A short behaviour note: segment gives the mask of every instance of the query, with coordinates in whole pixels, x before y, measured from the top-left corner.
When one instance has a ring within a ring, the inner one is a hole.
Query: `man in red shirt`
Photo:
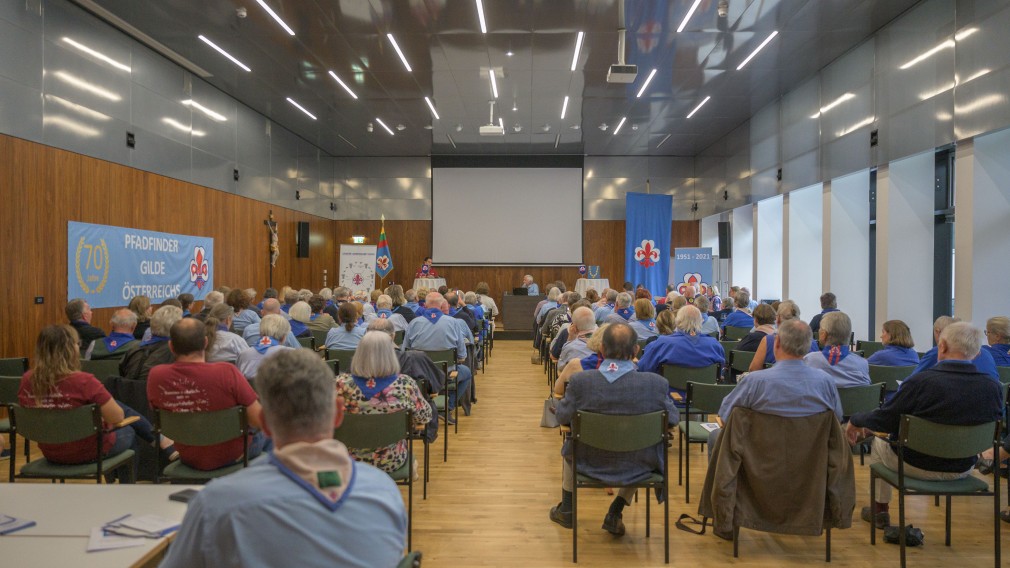
[[[261,426],[261,407],[256,394],[236,366],[229,363],[205,363],[205,353],[207,342],[205,323],[193,318],[184,318],[171,327],[169,346],[176,359],[174,363],[156,366],[150,372],[147,385],[147,396],[152,407],[173,412],[199,412],[221,410],[240,405],[247,407],[248,424],[257,429]],[[193,468],[206,471],[230,465],[242,459],[242,439],[236,439],[210,446],[193,446],[175,444],[182,462]],[[261,432],[257,430],[249,438],[249,457],[253,458],[269,448],[269,442]]]

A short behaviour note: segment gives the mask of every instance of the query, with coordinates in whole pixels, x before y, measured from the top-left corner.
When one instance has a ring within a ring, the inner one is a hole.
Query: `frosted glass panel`
[[[757,203],[757,228],[756,232],[757,244],[757,260],[756,264],[757,282],[755,291],[756,299],[782,299],[783,251],[783,196],[778,196]]]
[[[869,170],[859,172],[833,180],[831,186],[830,215],[830,288],[837,296],[839,308],[850,316],[857,340],[871,338],[869,327]]]
[[[753,273],[754,264],[753,247],[754,232],[753,221],[753,206],[749,205],[733,210],[731,218],[732,228],[732,254],[731,261],[732,285],[746,287],[753,291],[754,282]]]
[[[788,299],[795,301],[800,308],[803,319],[807,321],[820,310],[819,297],[822,292],[822,265],[823,261],[822,238],[823,211],[822,184],[817,185],[791,192],[788,196]]]

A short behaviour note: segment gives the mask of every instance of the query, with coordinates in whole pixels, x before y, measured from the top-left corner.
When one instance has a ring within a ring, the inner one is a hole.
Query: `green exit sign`
[[[363,244],[365,241],[365,237],[356,235],[351,237],[352,241],[352,243],[357,244]]]

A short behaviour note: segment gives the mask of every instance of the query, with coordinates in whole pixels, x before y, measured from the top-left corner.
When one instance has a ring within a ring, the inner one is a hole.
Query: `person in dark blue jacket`
[[[741,290],[734,295],[735,310],[726,317],[722,324],[723,331],[726,326],[743,327],[750,329],[754,327],[754,321],[749,307],[750,303],[750,295],[748,292]]]
[[[993,359],[996,366],[1010,366],[1010,318],[1002,316],[991,317],[987,322],[985,332],[989,344],[982,347],[982,351],[987,351]]]
[[[902,320],[890,320],[883,323],[880,338],[885,347],[868,358],[867,362],[872,365],[889,366],[904,366],[919,365],[919,354],[913,349],[914,344],[909,327]]]
[[[817,338],[821,319],[825,314],[839,310],[837,306],[837,297],[831,292],[826,292],[820,296],[820,302],[822,307],[822,311],[811,319],[810,326],[814,337]]]
[[[999,375],[992,357],[987,350],[980,349],[976,354],[971,361],[979,371],[988,375],[995,381],[999,382]],[[913,375],[922,371],[927,370],[935,366],[938,361],[938,347],[934,347],[923,354],[916,368],[913,372]],[[941,333],[948,325],[960,322],[959,318],[948,316],[941,316],[935,320],[933,331],[934,337],[934,342],[938,344]]]
[[[708,335],[698,334],[702,324],[700,311],[695,306],[687,305],[677,311],[676,320],[677,329],[672,335],[662,336],[647,345],[638,363],[638,369],[643,372],[661,373],[663,365],[673,365],[694,368],[706,367],[713,364],[722,365],[725,361],[725,353],[719,341]],[[684,391],[674,390],[684,396]]]

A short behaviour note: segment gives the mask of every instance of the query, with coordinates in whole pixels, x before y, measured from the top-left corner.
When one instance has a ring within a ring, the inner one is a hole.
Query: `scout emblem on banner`
[[[708,247],[697,247],[693,248],[676,248],[674,253],[670,276],[671,281],[677,285],[678,293],[683,295],[688,286],[692,286],[698,294],[707,295],[711,285],[713,270],[712,249]]]
[[[626,225],[625,280],[637,284],[642,284],[654,296],[661,296],[665,294],[668,281],[670,257],[670,245],[672,226],[672,196],[628,192],[626,196]]]
[[[384,214],[381,218],[382,222],[376,256],[375,270],[380,279],[384,279],[393,268],[393,263],[391,258],[391,254],[384,228]]]

